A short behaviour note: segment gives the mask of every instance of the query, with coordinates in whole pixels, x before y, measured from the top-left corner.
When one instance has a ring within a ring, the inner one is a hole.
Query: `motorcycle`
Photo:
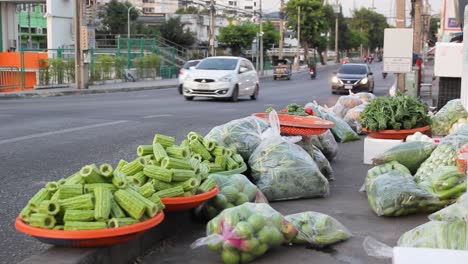
[[[383,79],[386,79],[388,73],[384,72],[382,72],[382,75]]]
[[[311,69],[310,67],[309,72],[311,79],[315,79],[317,76],[317,74],[316,69],[312,68]]]

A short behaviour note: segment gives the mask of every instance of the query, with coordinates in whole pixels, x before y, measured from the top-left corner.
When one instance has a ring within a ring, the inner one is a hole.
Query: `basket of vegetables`
[[[369,103],[361,114],[361,121],[364,131],[370,136],[375,138],[392,139],[404,139],[408,136],[418,132],[424,133],[430,130],[430,119],[427,107],[418,100],[409,96],[401,94],[396,95],[398,96],[390,97],[383,97],[377,98]]]

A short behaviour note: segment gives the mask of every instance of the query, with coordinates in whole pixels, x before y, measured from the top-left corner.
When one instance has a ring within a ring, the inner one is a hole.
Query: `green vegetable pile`
[[[456,166],[441,166],[432,173],[430,177],[422,179],[418,183],[420,186],[433,193],[441,200],[448,200],[455,199],[459,197],[466,192],[466,178],[465,174],[460,172]]]
[[[433,221],[463,221],[468,222],[468,194],[466,193],[465,193],[453,204],[442,209],[434,213],[429,216],[429,219]]]
[[[426,126],[430,124],[430,118],[428,115],[428,108],[418,100],[412,97],[401,94],[396,95],[398,96],[390,97],[380,97],[373,100],[369,103],[361,114],[361,123],[363,127],[371,131],[385,130],[389,129],[396,130],[417,128]]]
[[[337,243],[338,242],[347,240],[351,235],[350,233],[342,224],[332,217],[321,213],[309,211],[286,216],[285,219],[293,224],[298,231],[297,236],[291,242],[295,244],[310,244],[317,247],[322,247]]]
[[[313,114],[314,113],[310,110],[312,109],[307,109],[300,105],[296,104],[288,104],[286,108],[282,109],[281,109],[280,113],[282,114],[286,114],[300,116],[308,116]],[[274,110],[272,107],[268,107],[265,111],[267,113],[269,113],[273,111]]]
[[[214,180],[220,189],[220,192],[215,197],[204,204],[201,209],[201,214],[208,219],[212,219],[225,209],[234,207],[238,205],[241,205],[247,202],[262,203],[267,203],[267,200],[254,184],[249,181],[247,177],[241,174],[228,175],[212,174],[208,177]]]
[[[443,107],[438,111],[432,119],[432,125],[431,129],[433,135],[440,136],[444,136],[448,135],[451,128],[458,120],[468,117],[468,113],[463,106],[460,99],[455,99],[450,101]]]
[[[221,257],[224,263],[229,264],[247,263],[265,254],[268,249],[291,241],[297,234],[296,228],[281,215],[267,204],[243,203],[245,204],[232,208],[226,209],[219,215],[207,223],[207,237],[199,239],[192,244],[192,247],[197,247],[207,245],[209,249],[221,253]]]
[[[266,139],[260,144],[252,155],[249,160],[249,164],[251,168],[251,176],[254,182],[269,201],[305,198],[318,197],[322,197],[328,194],[329,190],[329,185],[327,180],[322,174],[309,154],[298,145],[285,141],[280,137]]]
[[[208,140],[216,141],[220,146],[236,149],[239,154],[246,160],[248,160],[250,156],[260,143],[262,134],[269,126],[269,124],[261,119],[254,117],[248,117],[231,121],[223,125],[214,127],[205,137]]]

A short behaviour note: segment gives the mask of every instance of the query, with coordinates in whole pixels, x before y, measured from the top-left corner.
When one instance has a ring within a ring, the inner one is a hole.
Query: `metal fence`
[[[18,67],[0,67],[0,92],[7,92],[16,90],[20,88],[21,88],[21,77],[20,72]]]

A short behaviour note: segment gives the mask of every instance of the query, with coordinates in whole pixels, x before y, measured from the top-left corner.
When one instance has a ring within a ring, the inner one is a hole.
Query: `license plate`
[[[205,83],[200,83],[199,85],[198,83],[198,88],[201,89],[208,89],[209,87],[209,85]]]
[[[351,89],[354,87],[351,85],[345,85],[345,89]]]

